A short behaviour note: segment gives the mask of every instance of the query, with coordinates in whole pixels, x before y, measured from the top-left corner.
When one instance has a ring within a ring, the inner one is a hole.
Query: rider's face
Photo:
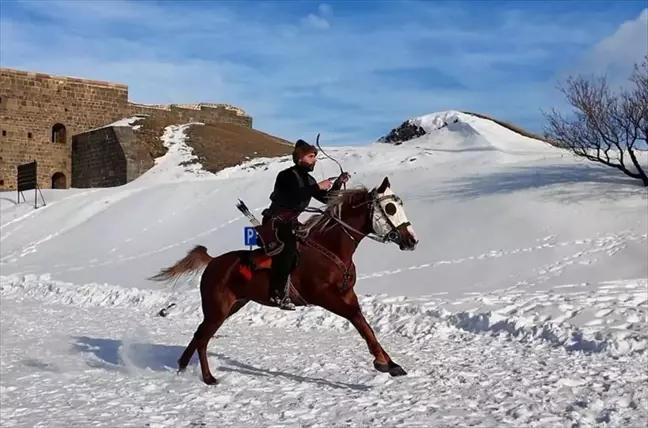
[[[317,157],[315,153],[309,153],[301,158],[301,164],[307,167],[311,170],[313,170],[315,166],[317,161]]]

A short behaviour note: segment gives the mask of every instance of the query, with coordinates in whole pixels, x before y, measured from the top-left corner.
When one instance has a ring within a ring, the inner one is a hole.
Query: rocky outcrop
[[[385,136],[380,138],[377,142],[399,145],[406,141],[422,136],[426,134],[425,130],[420,126],[415,124],[411,120],[407,120],[398,127],[393,129]]]

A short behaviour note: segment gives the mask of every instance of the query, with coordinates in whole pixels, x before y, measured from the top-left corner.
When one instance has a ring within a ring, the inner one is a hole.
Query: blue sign
[[[257,232],[255,228],[253,227],[245,227],[244,230],[244,241],[246,246],[257,246]]]

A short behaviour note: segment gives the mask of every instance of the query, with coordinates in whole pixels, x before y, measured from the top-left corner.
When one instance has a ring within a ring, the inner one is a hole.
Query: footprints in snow
[[[526,253],[559,247],[564,247],[576,245],[591,245],[593,242],[596,248],[584,251],[580,251],[557,262],[542,267],[538,273],[543,274],[553,273],[558,275],[567,266],[574,264],[578,258],[600,252],[606,251],[608,256],[612,256],[627,245],[626,242],[631,241],[638,241],[645,240],[648,235],[633,236],[628,234],[613,234],[602,238],[594,239],[581,239],[556,243],[551,241],[556,238],[552,234],[538,241],[545,242],[540,245],[510,250],[494,250],[475,256],[450,260],[445,260],[402,268],[358,275],[358,280],[373,278],[391,275],[400,273],[404,271],[438,267],[444,265],[454,265],[476,260],[483,260],[518,254],[522,253]],[[583,260],[578,262],[579,264],[588,265],[597,260],[592,260]]]
[[[132,256],[119,256],[113,259],[108,259],[99,263],[88,262],[88,263],[80,266],[70,265],[56,265],[54,267],[68,271],[76,271],[105,266],[120,262],[136,260],[172,249],[173,248],[182,246],[196,242],[197,239],[215,232],[243,218],[243,216],[239,216],[215,227],[207,230],[184,240],[158,248],[154,250],[137,254]],[[117,247],[111,249],[108,253],[113,253],[120,249]],[[133,241],[133,236],[124,241],[127,243]],[[250,211],[256,212],[265,208],[261,207]],[[59,274],[61,272],[55,272],[51,275]],[[148,231],[147,227],[141,231]]]

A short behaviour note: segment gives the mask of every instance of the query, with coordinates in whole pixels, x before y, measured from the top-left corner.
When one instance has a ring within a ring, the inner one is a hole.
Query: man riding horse
[[[295,306],[288,295],[288,287],[290,274],[295,266],[297,255],[297,239],[294,232],[298,222],[297,218],[309,204],[312,197],[325,204],[330,193],[340,189],[343,183],[347,182],[349,178],[348,173],[343,173],[334,180],[328,179],[318,182],[308,173],[313,171],[316,164],[318,151],[316,147],[300,139],[296,143],[292,155],[294,165],[279,172],[276,178],[273,191],[270,196],[271,206],[262,212],[262,228],[266,230],[271,229],[274,241],[266,239],[264,243],[278,248],[266,248],[266,253],[272,256],[272,269],[270,273],[270,301],[277,304],[279,308],[287,310],[294,310]]]

